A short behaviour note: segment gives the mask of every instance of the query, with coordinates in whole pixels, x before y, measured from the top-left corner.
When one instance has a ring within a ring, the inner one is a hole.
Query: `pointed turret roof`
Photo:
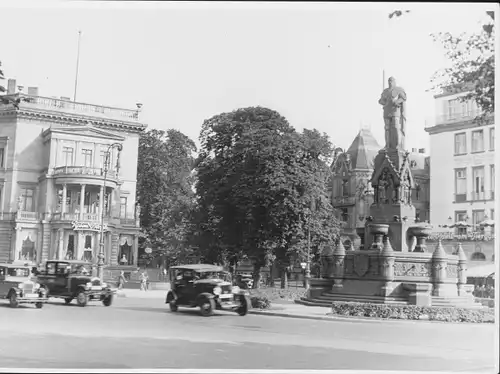
[[[378,143],[369,129],[365,128],[360,130],[358,134],[347,151],[350,156],[351,160],[352,169],[373,169],[373,161],[381,147]]]

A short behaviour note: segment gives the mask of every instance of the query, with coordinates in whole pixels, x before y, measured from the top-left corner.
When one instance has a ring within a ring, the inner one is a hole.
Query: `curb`
[[[417,320],[391,319],[373,318],[368,317],[364,318],[351,317],[335,315],[327,316],[315,316],[300,314],[292,314],[284,312],[270,312],[258,310],[250,310],[249,314],[288,318],[301,319],[313,320],[332,321],[337,322],[342,321],[354,323],[359,323],[363,322],[372,323],[383,323],[387,322],[402,323],[422,323],[464,325],[490,325],[494,327],[495,323],[479,323],[455,322],[433,321],[427,319]]]

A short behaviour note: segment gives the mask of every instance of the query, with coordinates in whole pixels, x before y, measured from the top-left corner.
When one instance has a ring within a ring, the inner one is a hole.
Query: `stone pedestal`
[[[408,301],[410,305],[413,305],[427,307],[432,305],[431,290],[432,292],[432,284],[428,283],[403,283],[402,285],[404,290],[408,292]]]
[[[333,289],[337,289],[342,288],[342,284],[344,276],[344,260],[346,253],[344,246],[340,240],[338,240],[335,246],[333,253],[333,276],[334,280]]]
[[[447,275],[446,269],[447,267],[447,256],[445,252],[440,239],[439,239],[438,243],[432,257],[432,271],[433,287],[432,296],[446,296],[445,282]]]

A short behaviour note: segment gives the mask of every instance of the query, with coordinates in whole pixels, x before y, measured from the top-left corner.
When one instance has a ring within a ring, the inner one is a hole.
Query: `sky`
[[[425,123],[435,116],[433,94],[426,91],[431,87],[430,78],[435,71],[447,64],[442,47],[430,37],[431,33],[447,31],[458,34],[465,31],[479,31],[485,10],[493,10],[494,4],[360,3],[291,3],[195,2],[191,3],[137,2],[87,2],[21,1],[0,1],[0,18],[3,31],[0,40],[0,59],[6,77],[16,79],[18,85],[39,87],[39,96],[74,97],[74,91],[79,29],[81,33],[77,101],[108,106],[135,109],[137,103],[143,104],[140,120],[151,128],[164,129],[176,128],[197,142],[203,121],[215,115],[244,107],[263,106],[278,111],[298,130],[315,128],[328,134],[334,145],[347,149],[362,126],[370,128],[382,147],[384,139],[382,111],[378,102],[383,86],[383,70],[386,78],[392,75],[407,94],[407,148],[429,148],[428,134],[424,130]],[[389,19],[387,14],[396,9],[411,9],[410,13],[396,19]]]

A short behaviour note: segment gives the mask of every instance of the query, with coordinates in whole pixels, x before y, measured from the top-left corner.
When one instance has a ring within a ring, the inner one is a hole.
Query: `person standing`
[[[121,271],[119,276],[118,279],[118,288],[119,290],[123,289],[125,283],[127,282],[124,275],[124,271]]]
[[[140,280],[140,290],[143,291],[147,291],[148,285],[148,276],[146,272],[147,271],[145,271],[141,273]]]

